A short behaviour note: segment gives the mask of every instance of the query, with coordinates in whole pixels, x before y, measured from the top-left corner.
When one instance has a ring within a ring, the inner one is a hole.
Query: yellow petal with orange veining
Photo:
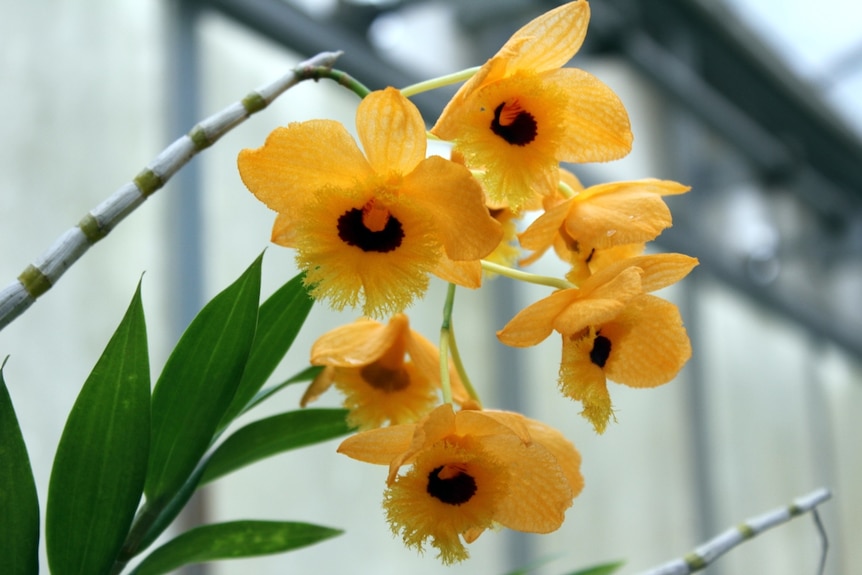
[[[481,188],[465,167],[437,156],[432,156],[421,163],[403,180],[403,194],[411,199],[415,204],[436,227],[447,256],[454,260],[476,260],[489,254],[498,245],[503,233],[500,224],[490,216],[483,202]]]
[[[425,127],[419,109],[392,87],[370,94],[360,102],[356,115],[357,133],[373,170],[381,175],[390,172],[405,174],[411,172],[426,156],[426,140]]]
[[[631,150],[633,138],[628,114],[620,99],[611,88],[594,76],[582,70],[574,68],[564,68],[544,75],[544,81],[560,87],[569,97],[565,102],[566,108],[558,113],[566,137],[560,140],[558,155],[561,161],[576,162],[602,162],[618,159],[627,155]]]
[[[299,212],[319,188],[326,187],[350,188],[373,173],[371,167],[349,133],[342,124],[331,120],[313,120],[274,129],[262,147],[254,150],[246,149],[241,151],[238,157],[239,172],[243,182],[255,196],[271,209],[288,214],[292,217],[301,217]]]
[[[649,295],[644,295],[633,300],[622,314],[602,329],[602,334],[613,343],[615,350],[611,353],[604,371],[611,380],[633,387],[654,387],[671,381],[691,356],[691,346],[677,306],[663,299]]]
[[[554,319],[568,307],[578,301],[580,294],[575,288],[556,292],[532,304],[515,315],[497,334],[499,340],[506,345],[518,347],[525,347],[535,345],[547,338],[552,333]]]
[[[567,63],[580,48],[586,36],[590,15],[590,8],[586,0],[564,4],[543,14],[516,31],[499,52],[506,55],[508,66],[507,73],[519,70],[529,70],[537,73],[561,67]]]
[[[346,367],[366,365],[381,356],[385,350],[393,345],[395,339],[401,335],[398,330],[388,329],[382,323],[369,319],[360,319],[352,323],[336,327],[316,340],[311,349],[311,363],[315,365],[329,365]]]
[[[687,255],[675,253],[658,253],[631,257],[613,262],[602,268],[602,275],[615,275],[627,268],[634,267],[640,269],[640,278],[641,290],[646,293],[655,291],[671,285],[686,277],[699,262],[696,258]]]
[[[405,424],[396,426],[385,427],[362,432],[347,438],[339,446],[337,451],[354,459],[374,464],[387,465],[409,447],[413,437],[415,425]]]

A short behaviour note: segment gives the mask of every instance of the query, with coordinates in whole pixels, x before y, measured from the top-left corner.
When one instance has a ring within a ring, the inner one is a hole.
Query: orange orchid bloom
[[[438,348],[423,336],[410,328],[408,315],[395,314],[386,325],[372,319],[362,318],[350,324],[337,327],[318,338],[311,348],[311,364],[325,367],[307,388],[300,402],[302,408],[316,399],[334,385],[345,397],[343,405],[350,410],[347,419],[348,424],[361,430],[365,430],[383,426],[387,422],[393,425],[415,422],[434,408],[440,400],[440,365]],[[449,374],[454,402],[465,407],[478,406],[469,395],[452,365]]]
[[[597,78],[582,70],[563,67],[578,51],[585,37],[590,14],[589,5],[585,0],[565,4],[540,16],[517,31],[491,59],[455,94],[431,131],[440,138],[454,142],[456,152],[462,153],[469,168],[484,172],[481,177],[491,206],[521,209],[535,194],[548,195],[558,186],[558,163],[607,161],[624,157],[631,149],[632,136],[627,112],[615,93]]]
[[[603,433],[614,412],[607,386],[607,379],[635,388],[657,387],[674,379],[691,355],[691,345],[676,304],[646,293],[631,299],[621,313],[608,322],[591,325],[580,332],[561,336],[563,341],[559,383],[563,394],[583,404],[582,415],[592,423],[597,433]]]
[[[562,259],[571,263],[579,269],[578,280],[584,279],[595,265],[590,265],[597,252],[627,246],[619,255],[635,255],[641,251],[643,244],[656,238],[661,232],[672,224],[671,213],[661,196],[682,194],[691,189],[676,182],[651,179],[634,181],[618,182],[598,185],[578,191],[573,197],[563,200],[548,208],[519,237],[521,246],[536,253],[527,260],[531,262],[552,245]]]
[[[389,466],[388,487],[384,495],[384,508],[393,533],[401,536],[407,545],[421,551],[428,539],[446,565],[468,558],[468,552],[462,542],[471,543],[486,529],[499,525],[526,532],[547,533],[560,528],[566,510],[583,488],[579,453],[561,433],[542,423],[513,412],[470,410],[454,411],[451,404],[443,404],[418,423],[388,427],[360,433],[345,440],[337,450],[360,461]],[[405,473],[399,474],[400,467],[411,466]]]
[[[560,225],[557,233],[553,234],[551,241],[555,252],[560,259],[572,266],[566,277],[577,285],[597,270],[614,262],[641,255],[645,248],[645,243],[616,245],[609,248],[596,248],[586,249],[567,232],[565,225]],[[575,175],[564,168],[559,168],[560,188],[553,194],[542,198],[541,207],[546,213],[583,191],[584,187]],[[537,231],[531,230],[526,242],[534,252],[519,260],[519,265],[526,266],[536,262],[549,248],[547,235],[539,239],[529,237]],[[519,242],[523,248],[523,239],[519,235]],[[567,188],[567,193],[563,194],[562,187]]]
[[[429,273],[437,273],[468,287],[478,287],[481,274],[452,277],[446,274],[447,262],[473,262],[491,252],[498,244],[503,232],[485,208],[482,190],[465,167],[437,156],[427,157],[425,125],[417,108],[396,90],[389,88],[369,94],[359,105],[356,114],[357,131],[364,154],[342,124],[329,120],[313,120],[275,129],[261,149],[241,151],[238,160],[240,175],[251,192],[278,214],[272,232],[272,242],[297,249],[297,265],[306,272],[306,281],[314,297],[329,299],[335,309],[362,304],[364,315],[380,318],[403,310],[427,289]]]
[[[592,422],[597,432],[602,433],[613,414],[606,384],[607,378],[632,387],[655,387],[673,379],[691,355],[690,343],[676,306],[648,293],[670,285],[686,276],[697,263],[695,258],[679,254],[657,254],[635,257],[608,265],[587,278],[580,287],[560,290],[520,311],[497,335],[504,344],[520,347],[535,345],[556,331],[563,336],[563,354],[560,371],[560,387],[564,394],[584,404],[583,415]]]
[[[398,313],[385,325],[377,321],[364,318],[336,328],[321,336],[313,345],[311,351],[311,364],[325,366],[306,391],[301,401],[303,408],[334,384],[345,395],[344,406],[350,410],[347,421],[351,425],[363,430],[382,426],[386,422],[398,424],[416,421],[433,409],[440,399],[439,352],[435,345],[410,328],[408,316]]]

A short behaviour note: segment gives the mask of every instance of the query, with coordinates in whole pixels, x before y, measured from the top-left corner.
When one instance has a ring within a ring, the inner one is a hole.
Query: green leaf
[[[242,467],[275,454],[342,436],[353,430],[346,422],[347,409],[305,409],[281,414],[254,422],[240,429],[225,440],[210,457],[200,483],[202,485]]]
[[[201,526],[184,533],[154,551],[133,571],[131,575],[160,575],[188,564],[221,559],[248,557],[283,552],[310,545],[341,534],[340,530],[303,523],[291,522],[249,521],[237,521]]]
[[[617,562],[607,563],[582,569],[572,572],[567,573],[566,575],[610,575],[616,571],[626,563],[623,561],[615,561]],[[534,562],[530,565],[508,573],[508,575],[526,575],[553,561],[558,560],[563,554],[553,556],[549,556],[538,561]]]
[[[579,570],[568,574],[569,575],[610,575],[622,567],[625,563],[625,561],[615,561]]]
[[[85,383],[69,415],[55,456],[49,485],[46,515],[46,542],[49,565],[54,575],[80,574],[89,575],[109,572],[125,538],[140,500],[146,474],[150,436],[150,382],[146,327],[139,284],[128,310]]]
[[[146,497],[153,502],[169,499],[186,481],[212,442],[219,424],[239,385],[255,334],[257,319],[262,255],[231,285],[209,302],[193,320],[169,357],[153,392],[151,455],[145,489]]]
[[[290,348],[309,313],[314,301],[308,294],[303,284],[304,275],[300,273],[279,289],[260,306],[257,329],[249,358],[240,383],[235,395],[222,420],[221,427],[225,427],[245,408],[248,403],[262,387]]]
[[[527,575],[534,572],[544,566],[547,565],[563,556],[562,552],[557,554],[545,555],[540,558],[530,562],[530,563],[513,571],[507,572],[507,575]]]
[[[36,488],[27,451],[3,374],[4,360],[0,367],[0,463],[0,531],[0,573],[7,575],[33,575],[39,572],[38,550],[39,536],[39,508]]]

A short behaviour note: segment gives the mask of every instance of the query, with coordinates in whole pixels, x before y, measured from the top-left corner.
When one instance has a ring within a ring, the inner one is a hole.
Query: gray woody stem
[[[215,143],[218,139],[249,117],[267,106],[286,90],[304,80],[319,78],[322,71],[331,69],[341,52],[323,52],[297,65],[286,75],[250,93],[243,99],[230,105],[194,126],[188,134],[177,139],[152,160],[135,178],[118,189],[109,197],[85,215],[80,222],[57,238],[51,247],[25,269],[15,281],[0,290],[0,331],[22,313],[57,282],[66,270],[94,244],[108,234],[116,225],[163,185],[196,154]]]
[[[703,569],[729,550],[747,540],[752,538],[769,529],[807,512],[812,512],[817,520],[817,506],[831,498],[830,490],[821,488],[795,500],[790,506],[779,508],[747,520],[735,527],[730,528],[697,548],[683,558],[679,558],[644,572],[639,575],[686,575]],[[823,541],[823,556],[819,565],[822,573],[827,544],[824,531],[818,520],[817,526]]]

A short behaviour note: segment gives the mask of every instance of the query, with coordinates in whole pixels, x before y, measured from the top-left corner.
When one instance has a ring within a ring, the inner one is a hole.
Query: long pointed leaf
[[[624,561],[613,562],[597,565],[567,573],[567,575],[611,575],[624,565]],[[506,575],[527,575],[534,572],[539,568],[561,558],[562,554],[553,556],[548,556],[537,561],[533,562],[529,565],[510,572]]]
[[[353,430],[346,422],[347,409],[307,409],[280,414],[254,422],[240,429],[225,440],[210,457],[199,485],[201,485],[261,459],[292,449],[317,443],[344,435]]]
[[[256,330],[262,255],[231,285],[209,302],[193,320],[169,357],[154,390],[152,416],[153,425],[151,455],[145,489],[148,500],[155,501],[170,498],[186,481],[211,443],[219,423],[233,398],[247,361]]]
[[[159,575],[188,564],[221,559],[248,557],[283,552],[310,545],[341,534],[340,530],[303,523],[289,522],[254,521],[236,521],[202,526],[184,533],[151,553],[132,573],[132,575]]]
[[[625,563],[625,561],[614,561],[616,562],[607,563],[583,569],[578,570],[569,574],[570,575],[610,575],[620,569]]]
[[[150,436],[150,380],[146,329],[139,285],[129,309],[85,383],[68,417],[55,457],[50,479],[46,515],[46,544],[49,564],[54,575],[107,573],[114,561],[130,526],[140,499],[146,474]]]
[[[308,294],[303,284],[304,275],[300,273],[274,293],[260,307],[257,329],[249,358],[239,386],[233,399],[222,420],[221,427],[226,427],[242,410],[262,387],[290,348],[312,307],[314,301]]]
[[[39,511],[37,492],[26,447],[6,385],[3,373],[4,361],[0,368],[0,547],[3,551],[0,555],[0,573],[8,575],[34,575],[38,573]]]

